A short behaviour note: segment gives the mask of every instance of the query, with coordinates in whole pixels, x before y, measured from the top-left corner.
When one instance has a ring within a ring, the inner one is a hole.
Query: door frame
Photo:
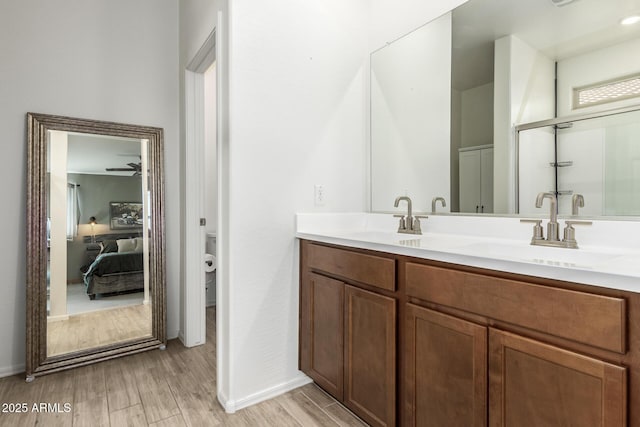
[[[204,217],[204,123],[205,112],[204,73],[216,60],[216,30],[214,29],[194,57],[188,64],[185,70],[185,114],[184,191],[185,195],[183,229],[184,242],[183,259],[183,295],[182,302],[183,324],[181,330],[181,340],[187,348],[206,343],[206,298],[204,262],[206,235],[203,221]]]

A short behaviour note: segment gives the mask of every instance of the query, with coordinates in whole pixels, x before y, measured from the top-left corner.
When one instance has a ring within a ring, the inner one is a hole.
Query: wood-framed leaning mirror
[[[29,382],[37,376],[152,349],[165,349],[166,335],[163,147],[163,130],[159,128],[42,114],[27,113],[27,258],[26,375]]]

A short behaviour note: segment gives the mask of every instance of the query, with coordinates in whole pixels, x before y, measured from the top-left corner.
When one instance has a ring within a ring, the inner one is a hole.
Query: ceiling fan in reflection
[[[141,162],[137,163],[130,162],[132,163],[127,163],[128,167],[126,168],[106,168],[105,170],[109,172],[133,172],[132,176],[140,176],[142,171],[142,167]]]

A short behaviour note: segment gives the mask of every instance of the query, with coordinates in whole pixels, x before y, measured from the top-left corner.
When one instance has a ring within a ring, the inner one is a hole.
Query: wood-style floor
[[[187,349],[177,340],[169,341],[166,351],[152,351],[37,378],[32,384],[24,382],[24,374],[0,379],[0,426],[136,426],[227,426],[240,427],[275,426],[365,426],[362,422],[314,385],[310,384],[275,398],[231,414],[226,414],[216,400],[215,351],[215,310],[207,309],[207,341],[205,345]],[[6,405],[26,403],[27,413],[5,413],[1,409],[11,409]],[[49,403],[49,410],[56,409],[54,404],[59,404],[59,413],[33,411],[33,404]],[[69,412],[65,412],[64,403],[69,404]]]
[[[71,315],[66,320],[47,321],[47,355],[52,356],[129,340],[151,335],[151,304],[139,304],[135,305],[98,310],[86,313]]]

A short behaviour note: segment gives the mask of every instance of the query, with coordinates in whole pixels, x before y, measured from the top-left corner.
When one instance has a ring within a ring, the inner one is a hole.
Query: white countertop
[[[530,245],[532,224],[522,224],[518,218],[451,215],[434,215],[422,221],[423,235],[397,234],[397,219],[388,214],[348,213],[344,214],[296,214],[296,237],[320,242],[458,264],[513,273],[573,282],[640,293],[640,247],[630,236],[640,237],[640,223],[628,221],[596,221],[589,227],[576,228],[576,236],[580,249],[572,249],[536,246]]]

